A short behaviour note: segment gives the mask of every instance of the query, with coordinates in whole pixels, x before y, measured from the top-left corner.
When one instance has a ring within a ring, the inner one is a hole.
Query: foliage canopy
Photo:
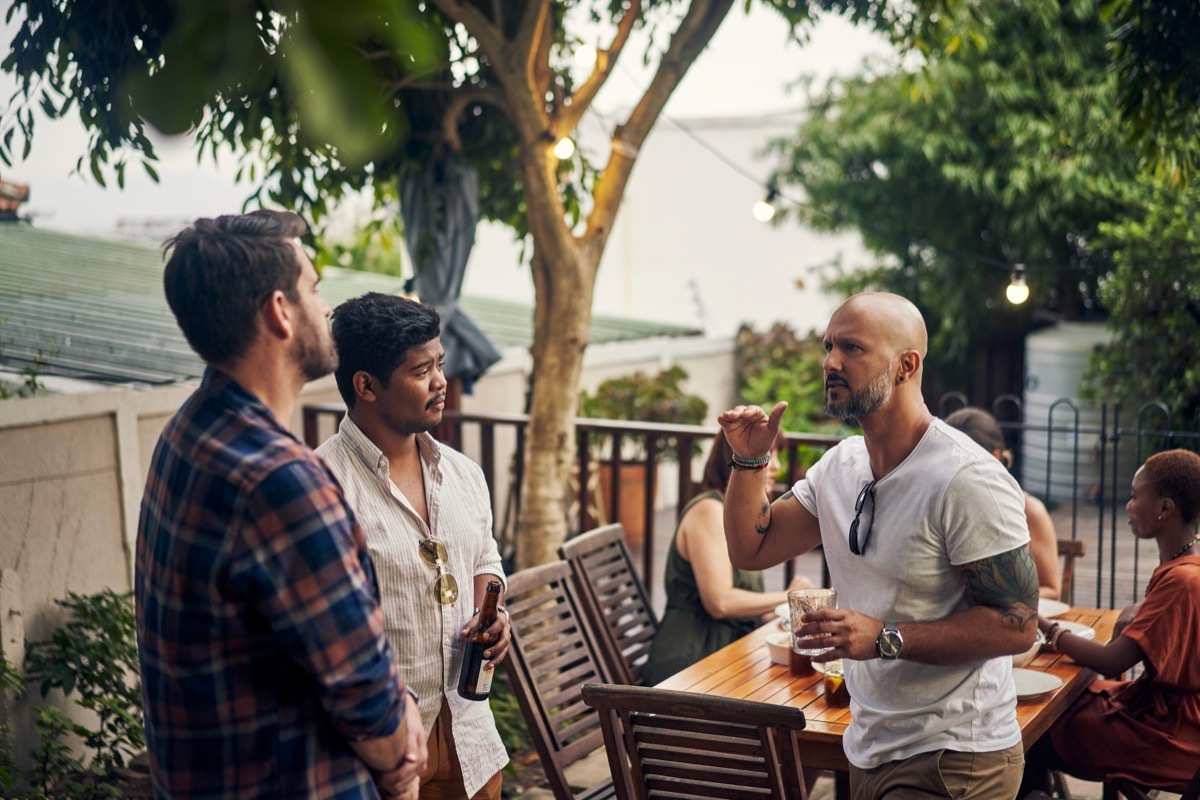
[[[857,229],[880,260],[860,273],[834,282],[845,291],[878,288],[905,294],[924,311],[931,333],[930,362],[951,375],[963,376],[986,328],[980,320],[1012,327],[1029,326],[1033,311],[1009,307],[1002,294],[1017,263],[1024,266],[1035,299],[1069,320],[1085,317],[1098,310],[1097,284],[1109,265],[1087,249],[1101,223],[1119,211],[1113,188],[1134,177],[1138,164],[1109,122],[1115,112],[1115,89],[1105,48],[1106,34],[1093,3],[988,2],[975,6],[987,16],[987,45],[927,58],[919,67],[900,67],[830,84],[814,96],[813,113],[796,135],[772,145],[780,164],[774,178],[780,186],[801,188],[808,201],[790,212],[821,230]]]

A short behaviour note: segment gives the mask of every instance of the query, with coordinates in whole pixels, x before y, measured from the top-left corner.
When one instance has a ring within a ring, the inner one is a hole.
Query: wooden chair
[[[1198,767],[1192,778],[1187,783],[1176,786],[1155,788],[1140,785],[1125,779],[1112,779],[1104,781],[1103,794],[1103,800],[1115,800],[1122,797],[1131,800],[1149,800],[1160,792],[1164,792],[1180,795],[1180,800],[1200,800],[1200,767]]]
[[[643,584],[634,570],[631,556],[626,546],[622,527],[619,523],[604,526],[579,535],[566,542],[559,550],[560,556],[569,563],[579,587],[585,609],[599,642],[614,683],[642,684],[643,671],[658,625]]]
[[[569,565],[561,561],[520,571],[509,577],[505,601],[511,620],[512,638],[508,657],[503,664],[556,800],[600,800],[617,796],[610,777],[590,787],[573,788],[567,769],[601,748],[603,738],[598,715],[582,701],[581,686],[588,681],[606,681],[610,679],[577,598]]]
[[[805,716],[800,708],[647,687],[591,684],[583,687],[583,699],[600,712],[607,756],[621,800],[649,800],[653,798],[769,798],[777,800],[806,799],[796,732],[805,728]]]
[[[1080,540],[1071,540],[1057,539],[1058,555],[1060,559],[1061,571],[1061,585],[1059,597],[1065,602],[1073,603],[1073,579],[1075,560],[1085,555],[1086,551],[1085,543]]]

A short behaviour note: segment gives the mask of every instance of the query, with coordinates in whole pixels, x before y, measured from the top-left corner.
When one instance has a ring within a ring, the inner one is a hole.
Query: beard
[[[317,321],[307,319],[305,324],[297,336],[295,355],[297,364],[306,381],[312,381],[328,375],[336,369],[338,362],[337,352],[329,328],[324,319]]]
[[[889,360],[888,364],[876,379],[860,390],[851,390],[849,399],[841,402],[832,401],[827,390],[825,398],[824,411],[826,415],[843,421],[853,419],[860,420],[881,408],[890,398],[892,391],[891,370],[893,361]]]

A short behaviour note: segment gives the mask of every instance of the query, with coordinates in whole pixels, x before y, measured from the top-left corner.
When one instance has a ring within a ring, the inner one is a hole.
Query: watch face
[[[898,630],[893,626],[887,626],[880,634],[877,641],[877,646],[881,657],[885,659],[894,659],[898,658],[903,647],[903,640]]]

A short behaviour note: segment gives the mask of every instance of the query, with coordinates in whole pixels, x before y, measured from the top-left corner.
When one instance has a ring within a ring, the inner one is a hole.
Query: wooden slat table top
[[[765,644],[766,635],[780,630],[777,622],[772,621],[658,684],[662,688],[787,705],[805,709],[807,728],[800,735],[806,766],[849,771],[841,746],[841,739],[850,721],[849,709],[828,707],[822,694],[822,675],[792,676],[787,666],[772,664]],[[1053,674],[1063,680],[1063,686],[1036,700],[1018,700],[1016,712],[1026,750],[1036,741],[1095,677],[1092,671],[1081,667],[1065,656],[1046,650],[1024,667]],[[1083,623],[1095,629],[1097,641],[1108,642],[1119,611],[1074,607],[1057,618]]]

